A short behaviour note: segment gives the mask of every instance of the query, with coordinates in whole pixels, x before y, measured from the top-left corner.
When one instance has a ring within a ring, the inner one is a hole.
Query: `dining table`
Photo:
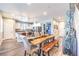
[[[40,37],[33,39],[31,42],[32,45],[39,45],[39,54],[37,55],[41,56],[42,55],[41,46],[42,48],[42,43],[47,40],[54,38],[56,36],[58,36],[58,33],[54,33],[56,34],[46,35],[44,37],[44,35]]]

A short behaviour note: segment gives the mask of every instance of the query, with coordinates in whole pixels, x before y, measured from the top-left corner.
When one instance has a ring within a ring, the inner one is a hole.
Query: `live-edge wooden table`
[[[39,43],[39,54],[37,55],[41,56],[42,51],[41,50],[42,44],[43,42],[52,38],[58,35],[58,33],[52,35],[48,35],[44,37],[37,38],[31,41],[31,44],[34,45],[38,45]]]

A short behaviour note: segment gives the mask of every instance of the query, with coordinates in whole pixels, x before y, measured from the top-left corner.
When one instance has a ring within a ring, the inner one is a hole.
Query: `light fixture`
[[[27,3],[28,7],[29,6],[33,3]]]
[[[59,15],[58,19],[60,20],[61,18]]]
[[[47,12],[45,11],[44,10],[43,15],[47,15]]]

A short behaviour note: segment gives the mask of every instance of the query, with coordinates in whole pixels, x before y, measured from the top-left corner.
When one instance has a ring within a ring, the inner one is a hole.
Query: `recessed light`
[[[44,10],[43,15],[47,15],[47,12],[45,11]]]
[[[27,3],[28,7],[29,6],[33,3]]]

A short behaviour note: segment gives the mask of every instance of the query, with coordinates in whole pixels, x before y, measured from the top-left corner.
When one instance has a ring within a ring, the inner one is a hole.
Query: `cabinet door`
[[[15,37],[15,21],[10,19],[4,19],[4,38],[7,39],[14,39]]]
[[[3,37],[3,20],[1,14],[0,16],[0,39],[4,38]]]

